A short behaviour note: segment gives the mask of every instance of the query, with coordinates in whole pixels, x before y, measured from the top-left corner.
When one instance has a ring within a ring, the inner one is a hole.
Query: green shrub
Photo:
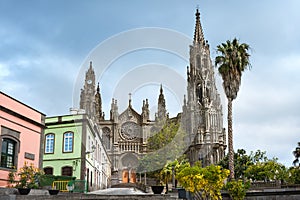
[[[51,186],[54,180],[55,182],[56,178],[54,175],[44,174],[46,175],[42,175],[39,179],[39,182],[41,187],[47,186]]]
[[[76,179],[76,177],[64,176],[58,176],[46,174],[44,175],[42,175],[39,179],[40,185],[41,187],[46,186],[50,186],[52,185],[53,181],[71,181]]]
[[[250,182],[248,181],[244,182],[241,180],[232,180],[226,184],[226,189],[228,190],[230,197],[234,200],[242,200],[244,199],[246,195],[246,191],[248,190],[250,186]]]

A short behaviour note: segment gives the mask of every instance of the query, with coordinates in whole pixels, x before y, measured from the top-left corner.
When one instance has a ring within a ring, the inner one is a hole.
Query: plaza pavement
[[[136,188],[109,188],[107,189],[99,190],[87,193],[90,194],[108,195],[146,195],[150,193],[144,193],[143,191],[139,190]]]

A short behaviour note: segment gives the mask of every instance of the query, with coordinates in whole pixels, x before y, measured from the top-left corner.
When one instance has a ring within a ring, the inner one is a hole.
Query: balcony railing
[[[84,180],[76,180],[72,181],[53,181],[52,186],[52,188],[54,188],[58,190],[60,190],[60,192],[76,192],[85,193],[87,190],[86,185],[86,181]]]
[[[119,147],[120,151],[126,151],[137,152],[137,154],[140,150],[140,145],[139,143],[125,142],[119,142]]]

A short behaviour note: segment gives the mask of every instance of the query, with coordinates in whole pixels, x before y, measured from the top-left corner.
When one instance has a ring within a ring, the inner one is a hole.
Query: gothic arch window
[[[132,169],[136,168],[138,165],[138,160],[137,156],[132,153],[128,153],[126,154],[121,158],[121,162],[122,166],[127,168],[130,169],[128,168]]]
[[[201,67],[201,58],[199,54],[196,56],[196,66],[199,70]]]
[[[202,85],[199,83],[198,82],[196,89],[196,95],[200,103],[201,101],[202,103],[202,98],[203,94],[201,93],[203,93],[202,89]]]
[[[73,132],[65,132],[63,135],[63,151],[64,153],[73,152],[73,146],[74,140],[73,142],[74,136]]]
[[[61,175],[64,176],[72,176],[73,168],[74,167],[69,166],[65,166],[61,168],[63,169],[62,170]]]
[[[45,154],[47,154],[54,153],[55,137],[56,136],[52,133],[48,133],[50,134],[46,134],[45,139]]]
[[[211,96],[211,87],[209,81],[206,86],[206,96],[209,100],[210,102]]]
[[[103,136],[104,146],[105,144],[106,149],[110,149],[110,139],[111,131],[108,127],[104,127],[102,130]]]
[[[93,184],[93,173],[94,172],[90,171],[90,185],[92,188]]]
[[[199,160],[203,166],[204,161],[204,157],[202,153],[200,151],[199,156]]]

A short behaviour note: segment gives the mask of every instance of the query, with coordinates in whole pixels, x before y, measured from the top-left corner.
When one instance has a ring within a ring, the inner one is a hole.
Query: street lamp
[[[96,146],[94,144],[92,147],[92,151],[89,151],[85,152],[86,155],[92,153],[96,150]]]

